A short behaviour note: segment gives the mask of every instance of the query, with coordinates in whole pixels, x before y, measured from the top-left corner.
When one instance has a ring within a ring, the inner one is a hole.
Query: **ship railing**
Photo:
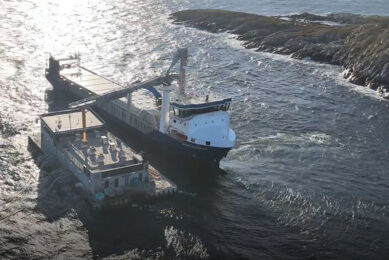
[[[71,147],[74,152],[75,152],[81,159],[83,155],[81,151],[80,153],[80,149],[72,143],[71,142]]]
[[[102,174],[102,178],[105,178],[123,174],[132,173],[137,172],[143,170],[144,166],[143,163],[139,163],[131,165],[116,168],[112,169],[108,169],[106,170],[100,171]]]
[[[82,165],[75,157],[71,155],[69,151],[64,151],[65,157],[67,157],[73,165],[81,170],[83,170],[83,166]]]

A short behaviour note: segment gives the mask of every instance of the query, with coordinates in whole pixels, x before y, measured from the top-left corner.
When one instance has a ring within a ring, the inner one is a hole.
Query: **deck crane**
[[[118,99],[126,96],[132,92],[136,91],[140,89],[145,89],[156,86],[160,85],[169,86],[174,80],[178,80],[179,89],[178,93],[181,95],[184,95],[185,87],[185,67],[187,63],[188,52],[188,48],[179,48],[173,57],[172,62],[165,75],[155,77],[150,79],[146,81],[134,83],[129,85],[125,88],[111,91],[105,94],[101,95],[94,95],[75,102],[70,103],[69,106],[71,108],[76,108],[83,109],[105,102],[115,99]],[[180,74],[170,74],[170,71],[175,65],[180,60]],[[163,111],[163,105],[162,108]]]

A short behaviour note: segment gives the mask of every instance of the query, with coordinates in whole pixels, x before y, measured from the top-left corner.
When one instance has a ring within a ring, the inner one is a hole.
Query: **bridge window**
[[[226,103],[219,104],[211,106],[204,105],[204,107],[197,107],[191,108],[183,106],[184,107],[174,107],[173,105],[173,109],[174,115],[183,118],[188,117],[194,115],[207,113],[219,111],[228,111],[230,106],[230,102],[226,102]]]

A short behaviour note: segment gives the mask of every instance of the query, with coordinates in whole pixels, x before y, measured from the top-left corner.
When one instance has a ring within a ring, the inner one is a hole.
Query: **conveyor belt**
[[[67,80],[77,85],[81,86],[96,95],[101,95],[110,92],[114,90],[122,89],[123,87],[103,77],[93,73],[88,70],[81,67],[76,68],[78,69],[65,69],[61,71],[61,76]]]

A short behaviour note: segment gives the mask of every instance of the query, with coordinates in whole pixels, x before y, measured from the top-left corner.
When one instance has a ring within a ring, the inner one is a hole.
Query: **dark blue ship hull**
[[[221,148],[199,145],[185,141],[180,141],[158,131],[153,131],[149,133],[145,134],[133,127],[120,120],[106,111],[98,107],[93,107],[102,118],[108,122],[120,127],[119,131],[121,136],[130,145],[135,141],[138,143],[142,143],[142,146],[146,145],[147,152],[150,152],[153,157],[162,157],[165,159],[171,160],[175,165],[185,165],[189,167],[204,168],[214,169],[219,167],[219,163],[222,158],[226,156],[230,148]],[[46,77],[55,89],[59,90],[67,95],[76,99],[81,99],[86,97],[76,96],[69,88],[68,84],[59,78],[60,77],[52,76],[46,72]]]
[[[208,167],[218,167],[221,159],[227,155],[229,148],[219,148],[202,146],[187,142],[181,142],[173,138],[158,131],[154,131],[148,134],[145,134],[134,128],[124,123],[120,120],[103,110],[96,108],[96,110],[103,118],[121,128],[122,131],[131,138],[137,137],[142,138],[141,143],[147,145],[148,150],[155,156],[162,156],[166,159],[169,159],[176,164],[195,165],[201,167],[203,166]]]

